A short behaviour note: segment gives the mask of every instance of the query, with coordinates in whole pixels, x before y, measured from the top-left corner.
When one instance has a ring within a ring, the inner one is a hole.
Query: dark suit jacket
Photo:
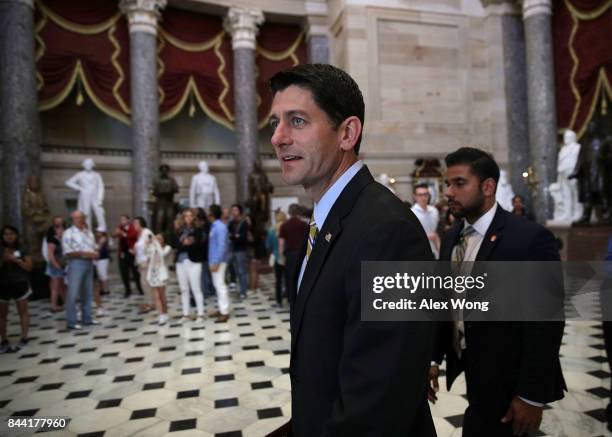
[[[174,232],[171,238],[170,245],[177,250],[175,257],[175,263],[178,258],[180,252],[186,252],[190,261],[197,263],[201,263],[207,261],[208,231],[202,227],[194,227],[189,234],[195,239],[192,245],[183,245],[180,240],[180,233],[184,232],[182,228],[178,233]]]
[[[317,238],[298,292],[293,291],[291,297],[291,329],[292,435],[300,437],[333,436],[436,436],[426,396],[426,378],[433,346],[433,326],[427,323],[361,322],[361,260],[433,260],[427,238],[418,220],[410,210],[386,188],[375,182],[368,169],[364,166],[345,188],[333,206]],[[304,257],[306,244],[301,249],[298,266]],[[299,267],[292,279],[297,282]]]
[[[466,360],[460,361],[455,353],[452,342],[452,323],[441,323],[437,338],[435,360],[440,363],[445,353],[447,361],[447,386],[449,390],[456,377],[464,370],[464,366],[468,367],[468,399],[471,405],[479,409],[490,417],[503,417],[513,397],[517,395],[535,402],[548,403],[562,398],[565,384],[561,371],[559,352],[564,326],[564,322],[465,322],[465,332],[467,347]],[[507,212],[499,206],[477,254],[476,261],[554,261],[560,259],[553,234],[541,225]],[[440,260],[451,261],[452,248],[457,244],[463,224],[461,219],[447,232],[441,246]]]

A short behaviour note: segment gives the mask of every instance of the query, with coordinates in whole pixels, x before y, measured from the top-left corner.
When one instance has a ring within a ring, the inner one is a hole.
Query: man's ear
[[[486,197],[495,197],[496,190],[497,186],[497,184],[493,178],[486,178],[482,183],[482,190]]]
[[[340,141],[339,146],[344,151],[348,151],[353,150],[361,134],[362,130],[362,124],[358,117],[354,116],[346,118],[342,123],[339,128]]]

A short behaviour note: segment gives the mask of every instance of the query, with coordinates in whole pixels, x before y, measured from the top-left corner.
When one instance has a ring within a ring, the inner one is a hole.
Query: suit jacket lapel
[[[342,231],[341,221],[351,210],[361,191],[374,180],[368,169],[365,165],[353,178],[344,189],[334,204],[325,221],[323,228],[319,230],[313,250],[309,259],[298,291],[294,301],[294,308],[291,318],[295,321],[292,325],[292,351],[298,336],[304,310],[308,299],[332,247],[337,240]]]
[[[447,231],[447,235],[444,241],[450,243],[442,245],[440,256],[440,260],[447,261],[451,261],[452,251],[454,247],[458,242],[460,233],[463,228],[463,220],[460,220]]]
[[[295,267],[290,280],[290,304],[291,306],[290,309],[292,313],[294,311],[297,294],[297,284],[299,277],[300,272],[304,257],[305,257],[308,237],[308,231],[304,236],[302,244],[298,252],[298,255]]]
[[[498,205],[496,213],[485,235],[476,257],[476,261],[484,261],[489,260],[492,252],[502,237],[503,233],[503,229],[506,219],[506,214],[509,214]]]

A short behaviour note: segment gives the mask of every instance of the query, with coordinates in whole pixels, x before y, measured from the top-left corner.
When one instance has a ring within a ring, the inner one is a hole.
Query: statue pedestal
[[[563,246],[560,252],[562,261],[603,261],[607,253],[608,241],[612,234],[612,226],[573,227],[547,222],[548,228],[563,242]]]

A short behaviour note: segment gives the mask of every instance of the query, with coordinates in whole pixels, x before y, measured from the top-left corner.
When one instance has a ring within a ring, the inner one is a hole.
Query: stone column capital
[[[307,40],[314,36],[322,36],[329,37],[330,32],[327,23],[326,17],[312,16],[308,16],[303,26]]]
[[[129,29],[129,33],[140,32],[148,33],[153,35],[157,35],[157,25],[161,10],[166,6],[168,0],[120,0],[119,7],[122,13],[128,16]]]
[[[227,32],[231,34],[232,38],[232,48],[235,50],[241,48],[246,48],[254,50],[256,45],[256,37],[259,31],[259,27],[264,21],[264,16],[262,10],[241,8],[230,8],[224,20],[224,27]]]
[[[544,14],[548,15],[552,15],[552,0],[522,0],[522,5],[523,19],[525,20],[532,16]]]
[[[481,0],[481,3],[485,10],[487,16],[494,15],[521,15],[521,8],[520,4],[518,0]]]

